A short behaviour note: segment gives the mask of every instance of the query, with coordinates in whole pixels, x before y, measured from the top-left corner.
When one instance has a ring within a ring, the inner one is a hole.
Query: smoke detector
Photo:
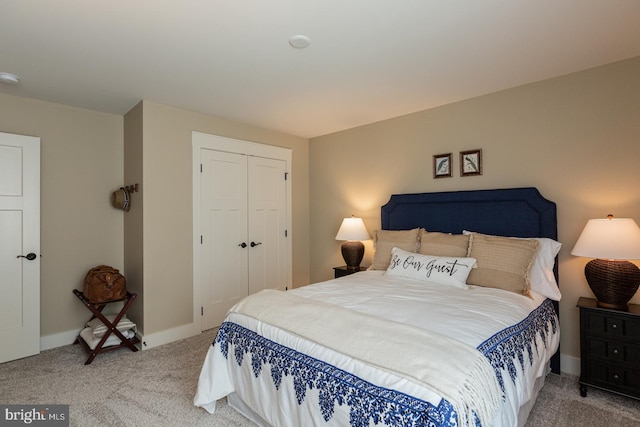
[[[20,80],[18,76],[10,73],[4,72],[0,72],[0,83],[8,84],[9,85],[13,85],[18,84]]]
[[[310,41],[309,37],[302,35],[293,35],[289,40],[289,44],[294,48],[298,49],[302,49],[306,48],[310,45]]]

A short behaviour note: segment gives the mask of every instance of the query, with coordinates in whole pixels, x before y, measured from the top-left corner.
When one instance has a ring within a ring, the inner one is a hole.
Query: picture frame
[[[464,177],[467,176],[473,176],[482,175],[482,149],[473,149],[475,150],[461,151],[460,154],[460,176]]]
[[[452,177],[452,153],[446,153],[444,154],[438,154],[433,156],[433,178],[439,178]]]

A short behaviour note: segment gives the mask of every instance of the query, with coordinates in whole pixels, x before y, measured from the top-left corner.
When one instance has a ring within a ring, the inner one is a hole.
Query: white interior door
[[[221,324],[227,311],[242,298],[248,295],[248,275],[247,264],[249,249],[247,238],[247,156],[238,154],[205,149],[201,149],[201,191],[200,195],[201,217],[201,275],[202,331]]]
[[[250,156],[248,160],[249,164],[248,195],[249,217],[248,230],[249,246],[249,295],[264,289],[279,289],[284,290],[287,284],[287,273],[288,269],[286,225],[287,227],[286,202],[286,184],[285,180],[286,162],[282,160]]]
[[[0,133],[0,344],[0,363],[40,353],[40,160],[40,138]]]

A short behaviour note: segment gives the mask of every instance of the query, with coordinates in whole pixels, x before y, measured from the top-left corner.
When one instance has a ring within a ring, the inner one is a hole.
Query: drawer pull
[[[613,354],[617,354],[616,355],[619,353],[618,349],[613,349]]]
[[[613,377],[613,379],[617,381],[618,379],[619,381],[619,376],[618,374],[614,374]]]
[[[613,329],[617,329],[618,327],[617,323],[613,323],[612,326]]]

